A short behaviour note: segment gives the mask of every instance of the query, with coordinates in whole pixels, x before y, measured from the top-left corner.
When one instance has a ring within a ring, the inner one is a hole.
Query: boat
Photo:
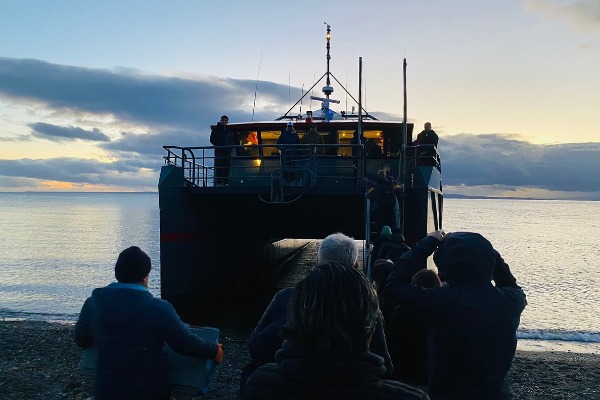
[[[441,229],[443,201],[440,159],[436,150],[412,145],[413,124],[407,122],[406,109],[403,121],[380,121],[363,107],[361,89],[357,99],[343,87],[329,70],[331,29],[327,25],[327,70],[313,88],[325,79],[324,97],[311,97],[321,102],[320,109],[297,113],[296,108],[301,99],[277,120],[230,123],[228,127],[236,136],[235,144],[223,147],[230,163],[227,185],[217,185],[215,172],[215,146],[184,147],[172,145],[163,146],[166,152],[159,180],[161,297],[172,303],[185,321],[194,324],[204,323],[201,311],[218,305],[222,314],[228,314],[256,300],[261,311],[274,293],[274,277],[283,261],[314,239],[320,239],[334,232],[341,232],[363,242],[363,269],[368,275],[370,243],[373,237],[369,200],[365,196],[365,178],[374,181],[378,170],[385,169],[404,185],[400,228],[409,244],[415,243],[432,230]],[[301,138],[313,126],[324,136],[323,144],[277,144],[277,139],[291,123]],[[332,79],[356,102],[351,112],[334,110]],[[374,147],[370,149],[357,140],[351,141],[355,132]],[[361,85],[362,61],[359,57],[359,89]]]

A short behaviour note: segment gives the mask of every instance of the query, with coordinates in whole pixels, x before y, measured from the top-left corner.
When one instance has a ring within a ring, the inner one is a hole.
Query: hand
[[[216,355],[213,359],[214,362],[218,364],[221,364],[223,360],[224,354],[224,348],[222,344],[220,343],[219,342],[218,347],[217,353]]]
[[[430,236],[432,236],[439,240],[440,242],[445,238],[446,234],[444,230],[438,230],[431,232],[427,235]]]

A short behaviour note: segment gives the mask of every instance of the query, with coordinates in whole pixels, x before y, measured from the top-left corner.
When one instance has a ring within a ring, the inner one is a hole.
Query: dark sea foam
[[[138,245],[152,257],[151,293],[160,296],[159,229],[158,194],[152,193],[0,193],[0,318],[75,320],[83,302],[94,288],[102,286],[114,280],[113,267],[118,253],[127,246]],[[487,237],[505,258],[527,295],[529,303],[522,317],[518,335],[521,348],[546,350],[550,349],[600,352],[600,254],[597,243],[600,232],[600,223],[596,217],[600,211],[600,202],[516,200],[445,199],[443,228],[448,231],[477,231]]]

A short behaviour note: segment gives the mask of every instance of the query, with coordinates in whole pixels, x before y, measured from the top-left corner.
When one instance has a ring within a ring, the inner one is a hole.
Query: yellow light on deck
[[[256,167],[260,167],[262,162],[262,160],[260,159],[255,159],[254,162],[254,166]]]

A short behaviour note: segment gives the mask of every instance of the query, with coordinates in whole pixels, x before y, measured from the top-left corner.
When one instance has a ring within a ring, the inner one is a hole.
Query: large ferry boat
[[[442,208],[443,204],[440,159],[434,146],[412,146],[413,124],[407,122],[405,105],[404,121],[380,121],[363,108],[360,88],[358,100],[344,88],[329,70],[330,50],[330,27],[327,25],[327,70],[313,87],[324,81],[323,97],[311,97],[321,102],[320,109],[300,113],[295,110],[301,99],[276,121],[233,123],[227,125],[235,138],[234,144],[221,147],[215,156],[215,146],[183,147],[172,145],[164,146],[166,153],[159,180],[161,296],[172,303],[186,322],[203,323],[202,318],[194,311],[218,304],[225,312],[234,310],[255,299],[270,300],[273,288],[273,276],[280,262],[312,239],[320,239],[334,232],[341,232],[363,242],[363,269],[368,275],[369,245],[372,238],[369,200],[365,196],[365,179],[375,180],[377,171],[383,169],[405,186],[400,199],[400,228],[409,244],[417,242],[430,231],[442,227]],[[278,144],[277,140],[291,123],[301,139],[312,126],[323,136],[323,144]],[[355,103],[350,112],[334,110],[332,78]],[[229,166],[224,182],[215,172],[221,156]],[[361,82],[362,60],[359,58],[359,89]],[[365,139],[352,141],[355,135]]]

